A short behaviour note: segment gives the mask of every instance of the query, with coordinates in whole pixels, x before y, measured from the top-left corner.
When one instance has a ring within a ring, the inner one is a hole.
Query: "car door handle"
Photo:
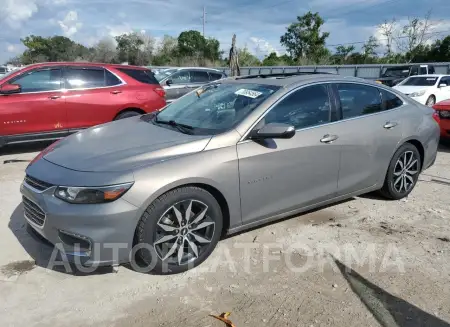
[[[122,93],[122,91],[116,90],[109,92],[112,94],[118,94]]]
[[[339,138],[338,137],[337,135],[331,135],[327,134],[325,135],[324,135],[322,139],[321,138],[320,142],[325,143],[331,143]]]
[[[386,129],[391,129],[397,126],[399,124],[395,122],[386,122],[384,126],[382,126]]]
[[[59,95],[52,95],[54,96],[50,96],[49,99],[53,99],[52,100],[61,98],[61,96]]]

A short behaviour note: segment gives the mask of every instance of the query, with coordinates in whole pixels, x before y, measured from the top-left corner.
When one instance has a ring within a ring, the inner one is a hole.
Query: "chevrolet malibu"
[[[52,243],[60,245],[67,260],[81,260],[82,265],[116,265],[134,260],[135,255],[157,273],[177,273],[199,265],[209,256],[222,236],[372,191],[379,191],[388,199],[400,199],[407,196],[417,183],[419,174],[434,163],[439,141],[439,128],[432,116],[433,110],[390,88],[361,79],[332,75],[299,73],[235,77],[213,82],[191,92],[157,112],[92,127],[67,137],[45,149],[29,164],[21,188],[25,218],[34,230]]]

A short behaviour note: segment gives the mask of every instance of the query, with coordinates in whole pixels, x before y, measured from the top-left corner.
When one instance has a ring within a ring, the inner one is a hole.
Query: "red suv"
[[[433,107],[435,111],[433,116],[438,123],[440,127],[440,136],[442,140],[446,141],[450,141],[450,99],[448,100],[442,101],[434,105]]]
[[[122,65],[85,63],[44,63],[30,65],[0,77],[0,146],[9,143],[55,139],[60,138],[81,129],[118,119],[125,118],[158,110],[166,105],[164,89],[160,85],[150,70],[142,67]]]

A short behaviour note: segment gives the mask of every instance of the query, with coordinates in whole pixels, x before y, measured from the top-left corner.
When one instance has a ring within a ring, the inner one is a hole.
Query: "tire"
[[[383,196],[389,199],[398,200],[408,196],[415,186],[417,182],[421,169],[421,159],[420,154],[416,147],[409,143],[405,143],[394,154],[389,165],[383,186],[380,192]],[[408,169],[403,169],[405,161]]]
[[[141,113],[137,111],[126,111],[121,113],[113,120],[118,120],[132,117],[136,116],[141,115]]]
[[[431,107],[436,103],[436,99],[434,95],[430,95],[428,99],[427,100],[425,105],[429,107]]]
[[[139,221],[136,231],[135,240],[141,249],[137,253],[138,257],[144,262],[147,269],[158,274],[174,274],[186,271],[201,264],[212,252],[220,239],[223,223],[223,218],[221,208],[214,196],[202,188],[196,187],[181,187],[168,192],[156,199],[146,210]],[[191,214],[188,221],[184,220],[189,210]],[[178,210],[178,218],[176,210]]]

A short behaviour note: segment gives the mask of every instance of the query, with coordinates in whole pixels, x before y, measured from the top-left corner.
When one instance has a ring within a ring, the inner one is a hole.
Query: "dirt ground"
[[[137,272],[123,265],[117,273],[106,267],[89,274],[47,268],[53,249],[27,231],[20,203],[19,186],[24,176],[25,162],[2,163],[11,159],[27,160],[33,158],[45,145],[6,147],[0,155],[0,326],[75,326],[118,327],[183,326],[210,327],[226,325],[208,315],[231,311],[230,319],[236,327],[251,326],[366,326],[408,327],[413,326],[450,327],[450,149],[443,146],[433,167],[423,173],[416,188],[407,199],[400,201],[386,201],[372,194],[357,198],[223,239],[213,255],[198,268],[180,275],[158,276]]]

